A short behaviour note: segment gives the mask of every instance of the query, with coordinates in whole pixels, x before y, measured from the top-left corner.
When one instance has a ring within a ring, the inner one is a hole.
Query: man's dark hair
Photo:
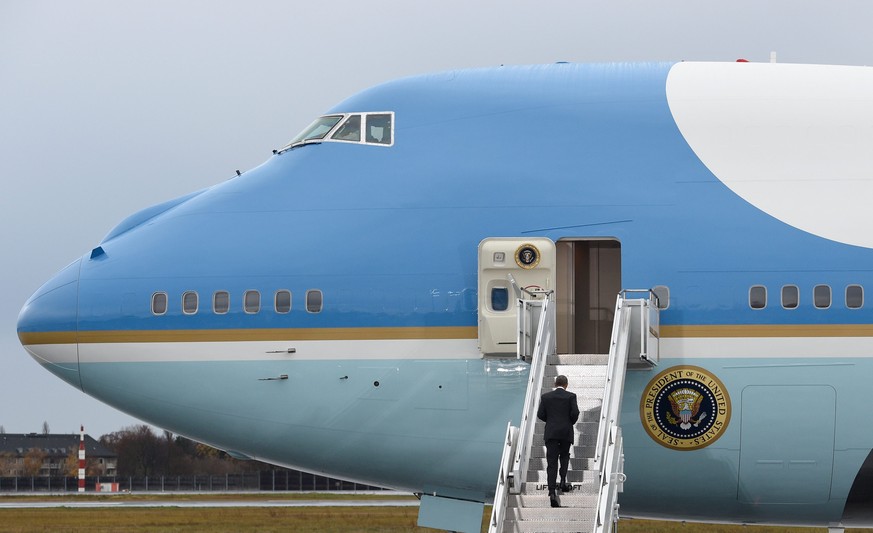
[[[555,386],[557,387],[561,387],[566,388],[568,385],[568,380],[566,376],[562,375],[558,375],[555,379]]]

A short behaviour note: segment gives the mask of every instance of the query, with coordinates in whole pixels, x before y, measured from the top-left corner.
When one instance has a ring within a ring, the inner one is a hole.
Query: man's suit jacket
[[[575,394],[567,391],[560,387],[542,395],[537,415],[538,419],[546,421],[544,437],[545,442],[553,439],[573,442],[573,425],[578,419],[580,414]]]

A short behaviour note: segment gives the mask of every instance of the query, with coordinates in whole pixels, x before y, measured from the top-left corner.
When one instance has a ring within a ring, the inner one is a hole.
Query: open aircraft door
[[[510,238],[487,238],[480,243],[478,257],[479,270],[478,293],[478,316],[479,348],[484,355],[515,356],[517,352],[517,299],[543,299],[553,288],[556,260],[556,246],[549,238]]]

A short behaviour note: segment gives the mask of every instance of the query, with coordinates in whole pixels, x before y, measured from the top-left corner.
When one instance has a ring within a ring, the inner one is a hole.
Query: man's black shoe
[[[560,507],[560,505],[556,497],[557,496],[551,495],[550,498],[551,507],[556,508]]]
[[[570,484],[563,484],[559,486],[559,489],[564,493],[568,493],[572,491],[574,487]]]

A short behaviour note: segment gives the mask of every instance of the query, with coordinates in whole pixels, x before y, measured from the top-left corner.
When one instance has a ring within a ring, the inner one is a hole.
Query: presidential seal
[[[515,253],[515,259],[518,266],[524,269],[532,269],[536,267],[540,261],[540,253],[537,247],[529,243],[525,243],[518,247]]]
[[[661,372],[650,381],[643,392],[640,404],[640,415],[642,424],[651,438],[665,447],[677,450],[694,450],[706,447],[719,439],[730,422],[731,406],[727,389],[717,377],[705,369],[694,366],[677,366]]]

